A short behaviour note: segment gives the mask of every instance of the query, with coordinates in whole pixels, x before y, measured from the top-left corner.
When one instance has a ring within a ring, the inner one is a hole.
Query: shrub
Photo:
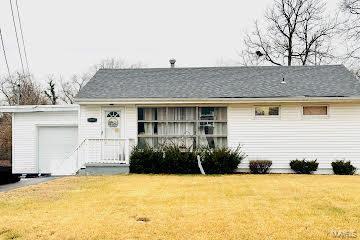
[[[223,148],[209,149],[202,149],[202,165],[206,174],[226,174],[233,173],[237,168],[241,161],[245,158],[245,154],[241,152],[240,146],[234,150],[230,148],[224,147]]]
[[[187,149],[183,150],[179,147],[175,145],[171,145],[169,146],[165,146],[163,149],[164,155],[163,164],[161,167],[160,172],[162,173],[175,174],[191,174],[200,173],[200,172],[197,161],[197,156],[195,152],[190,151],[190,149]]]
[[[272,164],[272,161],[266,160],[253,160],[249,162],[250,173],[251,172],[253,174],[264,174],[268,173]]]
[[[240,148],[233,150],[229,148],[220,148],[216,149],[204,148],[194,151],[174,145],[167,145],[158,149],[146,146],[144,148],[136,147],[132,150],[130,157],[130,173],[153,173],[157,174],[161,173],[170,174],[196,174],[201,172],[198,165],[197,156],[200,155],[203,168],[207,174],[221,174],[234,172],[241,161],[245,156],[240,150]]]
[[[348,162],[338,160],[331,163],[333,170],[334,174],[341,175],[353,175],[355,173],[356,169],[351,163],[350,161],[346,161]]]
[[[290,164],[291,169],[295,171],[296,173],[305,174],[310,174],[315,171],[317,170],[319,164],[318,164],[316,159],[312,161],[309,161],[305,159],[301,160],[296,159],[291,161]]]
[[[130,172],[133,173],[160,173],[160,169],[162,169],[163,159],[163,152],[160,151],[154,148],[152,148],[147,146],[143,148],[135,147],[132,151],[130,157]]]
[[[143,148],[137,147],[134,148],[130,156],[130,173],[150,173],[159,174],[163,173],[168,174],[189,174],[200,173],[197,163],[197,156],[195,152],[193,152],[188,149],[183,150],[183,149],[175,145],[168,145],[170,146],[165,146],[159,149],[153,148],[147,146]]]

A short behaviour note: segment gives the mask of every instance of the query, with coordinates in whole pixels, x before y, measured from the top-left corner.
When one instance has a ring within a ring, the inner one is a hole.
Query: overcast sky
[[[242,37],[245,30],[251,28],[255,19],[262,17],[265,9],[271,4],[273,0],[220,0],[216,1],[208,0],[181,0],[175,1],[161,0],[18,0],[22,20],[30,70],[42,82],[49,74],[62,75],[67,78],[74,74],[81,73],[85,71],[91,66],[106,58],[121,58],[130,64],[140,62],[147,67],[169,67],[168,60],[172,57],[176,58],[178,67],[234,65],[239,61],[238,53],[242,45]],[[0,0],[0,26],[2,30],[11,71],[17,70],[21,67],[11,15],[9,0]],[[3,53],[0,51],[0,75],[4,75],[6,71]],[[333,11],[338,6],[339,0],[327,0],[328,8]]]

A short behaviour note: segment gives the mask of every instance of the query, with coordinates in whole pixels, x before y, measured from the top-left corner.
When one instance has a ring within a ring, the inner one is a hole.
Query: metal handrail
[[[81,146],[85,143],[87,139],[85,139],[74,149],[76,150],[72,151],[72,153],[66,158],[64,159],[69,159]]]

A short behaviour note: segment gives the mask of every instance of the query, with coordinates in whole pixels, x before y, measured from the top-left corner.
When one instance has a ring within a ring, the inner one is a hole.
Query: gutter
[[[202,103],[221,104],[244,103],[262,103],[266,102],[273,103],[295,103],[304,102],[302,103],[311,102],[360,102],[360,96],[342,97],[310,97],[300,96],[298,97],[287,97],[265,98],[131,98],[109,99],[95,99],[87,98],[75,99],[75,102],[80,105],[85,104],[150,104],[195,104]]]
[[[0,112],[6,113],[10,113],[23,112],[23,113],[28,112],[59,112],[78,111],[79,109],[79,105],[75,104],[73,105],[27,105],[7,106],[0,106]]]

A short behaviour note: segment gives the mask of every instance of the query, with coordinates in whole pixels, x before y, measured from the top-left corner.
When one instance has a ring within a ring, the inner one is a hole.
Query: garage
[[[75,171],[76,171],[76,162],[70,162],[74,159],[70,159],[69,157],[72,153],[76,147],[77,143],[77,127],[73,126],[39,126],[38,129],[38,153],[39,169],[39,173],[43,174],[62,175],[66,175]]]
[[[79,105],[28,105],[26,106],[4,106],[0,107],[0,112],[8,113],[12,113],[12,172],[15,174],[40,174],[63,175],[72,175],[76,173],[76,157],[69,158],[77,147],[78,141],[78,121]]]

